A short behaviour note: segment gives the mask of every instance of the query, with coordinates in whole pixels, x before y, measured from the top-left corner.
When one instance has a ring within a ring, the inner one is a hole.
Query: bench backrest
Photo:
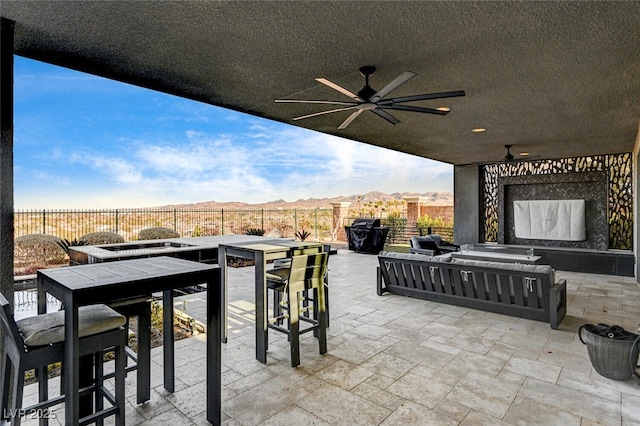
[[[382,252],[379,256],[381,273],[387,285],[427,291],[474,299],[490,301],[503,304],[520,306],[549,311],[549,292],[555,281],[554,269],[547,265],[526,265],[454,259],[448,262],[426,255]]]

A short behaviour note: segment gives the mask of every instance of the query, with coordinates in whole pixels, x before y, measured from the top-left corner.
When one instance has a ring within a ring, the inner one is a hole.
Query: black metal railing
[[[14,212],[14,228],[16,237],[29,234],[43,233],[71,240],[78,238],[89,233],[102,231],[113,232],[121,235],[128,241],[137,240],[138,233],[145,228],[162,227],[173,229],[183,237],[192,237],[227,234],[231,233],[242,234],[251,229],[263,229],[266,235],[294,238],[297,231],[308,231],[311,238],[318,240],[330,239],[333,223],[333,209],[317,209],[244,209],[240,210],[222,209],[123,209],[101,210],[19,210]]]

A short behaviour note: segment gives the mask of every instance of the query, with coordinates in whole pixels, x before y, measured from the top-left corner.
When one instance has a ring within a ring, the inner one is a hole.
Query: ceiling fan
[[[342,107],[292,118],[294,121],[331,113],[350,110],[356,110],[337,128],[340,130],[344,129],[364,111],[370,111],[394,125],[401,122],[385,110],[393,110],[408,111],[441,115],[447,115],[450,109],[445,107],[437,108],[427,108],[404,104],[410,102],[425,100],[464,96],[465,91],[455,91],[406,96],[386,99],[384,97],[418,74],[409,71],[405,72],[378,91],[369,86],[369,78],[377,69],[373,66],[363,66],[358,70],[365,78],[365,86],[356,94],[324,78],[316,78],[317,81],[349,97],[353,101],[308,100],[276,99],[275,102],[282,103],[299,103],[340,105]]]
[[[483,163],[478,163],[483,165],[502,164],[514,163],[521,162],[531,161],[541,156],[537,155],[531,155],[527,152],[521,152],[517,158],[511,153],[511,149],[515,145],[509,144],[504,146],[506,152],[500,161],[496,161]]]

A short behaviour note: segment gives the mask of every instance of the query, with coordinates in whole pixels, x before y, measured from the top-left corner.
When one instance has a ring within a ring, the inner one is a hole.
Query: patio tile
[[[350,390],[372,376],[374,373],[366,368],[358,366],[342,360],[339,360],[314,374],[325,381],[335,386],[338,386],[346,390]]]
[[[520,385],[500,378],[475,371],[470,371],[451,391],[445,398],[446,401],[458,402],[470,408],[480,411],[497,418],[502,419],[508,410],[518,393]]]
[[[426,426],[430,425],[437,426],[455,426],[459,424],[458,420],[449,417],[444,414],[434,410],[429,409],[422,405],[410,402],[407,402],[398,408],[386,419],[380,424],[384,426],[399,425],[405,425]]]
[[[337,426],[351,426],[355,424],[362,425],[377,425],[387,418],[391,411],[351,392],[349,392],[339,387],[328,384],[307,396],[298,400],[297,405],[321,418],[332,425]]]
[[[571,414],[554,407],[543,404],[529,398],[517,397],[504,417],[504,421],[510,424],[557,426],[581,426],[581,417]]]
[[[577,331],[583,323],[615,321],[632,331],[639,326],[640,288],[633,279],[559,271],[557,275],[568,279],[568,313],[556,331],[549,328],[550,324],[394,295],[377,296],[375,288],[377,257],[341,251],[330,259],[331,326],[328,330],[328,354],[319,355],[317,341],[309,332],[301,338],[301,366],[291,369],[287,336],[271,332],[266,366],[255,359],[253,268],[230,268],[229,288],[230,318],[229,342],[222,346],[223,420],[224,426],[281,425],[478,425],[618,425],[628,426],[640,423],[640,387],[635,379],[619,383],[598,375],[590,364],[586,347],[578,340]],[[135,373],[126,378],[127,425],[205,425],[205,334],[176,342],[176,392],[170,395],[162,386],[162,348],[152,349],[152,399],[144,404],[135,404]],[[203,322],[203,295],[186,295],[186,311]],[[32,385],[25,388],[25,399],[35,401],[38,389]],[[58,378],[49,383],[52,396],[58,389]],[[61,423],[64,413],[60,405],[56,412]],[[184,303],[178,298],[175,305],[184,309]]]

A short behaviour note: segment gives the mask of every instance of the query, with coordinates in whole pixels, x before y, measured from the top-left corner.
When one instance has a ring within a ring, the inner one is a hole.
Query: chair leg
[[[291,367],[297,367],[300,363],[299,336],[299,304],[298,293],[290,289],[288,293],[289,305],[288,319],[290,343],[291,363]]]
[[[4,353],[3,356],[3,361],[1,365],[0,365],[2,381],[2,385],[0,389],[0,406],[1,410],[0,415],[0,421],[5,421],[8,417],[8,410],[9,396],[11,380],[11,368],[12,364],[8,354]]]
[[[12,425],[17,426],[21,425],[21,417],[17,414],[22,407],[23,392],[24,384],[24,376],[25,372],[22,367],[19,360],[18,365],[14,365],[13,372],[13,379],[12,406],[12,410],[11,414],[14,416],[11,422]]]
[[[116,405],[118,406],[118,410],[116,414],[116,426],[124,426],[125,422],[125,378],[126,374],[125,370],[126,364],[126,357],[123,345],[118,345],[115,349],[115,367],[116,371],[115,376],[115,393]]]
[[[314,290],[316,290],[314,302],[317,300],[317,337],[319,341],[319,353],[324,355],[327,351],[326,331],[328,319],[326,296],[325,290],[324,283],[320,283],[319,287]]]
[[[95,411],[96,413],[102,411],[104,408],[104,403],[102,393],[102,388],[104,380],[104,373],[103,352],[101,351],[94,354],[94,379],[95,377],[94,386],[94,395]],[[103,426],[104,422],[102,418],[96,421],[96,426]]]
[[[38,380],[39,394],[39,402],[42,402],[48,400],[48,365],[35,369]],[[40,416],[39,423],[40,426],[48,426],[48,420],[47,416]]]

